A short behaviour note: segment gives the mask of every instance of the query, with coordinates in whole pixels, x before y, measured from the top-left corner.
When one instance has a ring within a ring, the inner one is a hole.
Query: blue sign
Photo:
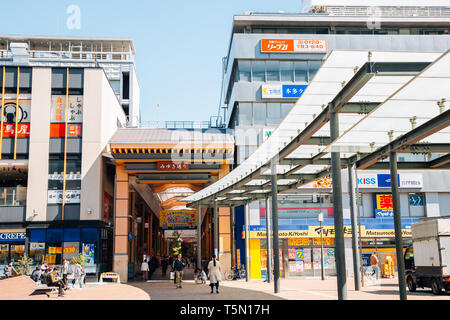
[[[135,236],[131,231],[128,235],[128,239],[131,241],[135,238]]]
[[[300,98],[304,92],[307,87],[307,85],[282,85],[282,97],[285,98]]]
[[[26,233],[20,232],[9,232],[7,233],[0,233],[0,241],[3,242],[20,242],[25,241],[26,237]]]
[[[390,174],[378,174],[378,187],[382,188],[383,187],[391,187],[391,178]],[[400,180],[400,175],[398,175],[398,183],[400,187],[399,178]]]

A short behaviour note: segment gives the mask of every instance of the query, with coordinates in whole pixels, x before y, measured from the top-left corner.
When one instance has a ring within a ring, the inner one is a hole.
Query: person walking
[[[375,272],[376,276],[376,280],[380,279],[379,278],[379,268],[378,264],[379,262],[376,251],[375,253],[374,251],[370,259],[371,266]]]
[[[18,274],[18,273],[14,267],[13,264],[13,262],[9,262],[9,264],[8,265],[4,267],[4,270],[5,278],[9,278],[12,277],[12,273],[14,272],[17,276]]]
[[[77,281],[79,282],[80,289],[82,289],[83,270],[82,266],[77,262],[75,262],[74,271],[74,278],[72,282],[72,289],[74,289]]]
[[[175,272],[176,286],[176,288],[182,288],[181,284],[184,272],[183,270],[186,265],[186,264],[182,258],[182,253],[178,254],[177,258],[174,262],[174,264],[173,268]]]
[[[62,277],[64,284],[65,288],[69,287],[68,286],[67,282],[67,278],[69,270],[70,264],[69,266],[69,262],[65,259],[63,261],[62,273]]]
[[[221,273],[222,271],[220,262],[216,260],[216,256],[212,254],[212,260],[209,262],[208,267],[210,283],[211,290],[211,294],[213,294],[214,285],[216,288],[216,292],[218,295],[219,291],[218,289],[219,287],[219,281],[223,280],[222,279],[222,275]]]
[[[143,274],[143,280],[145,281],[149,280],[148,279],[149,266],[147,261],[147,257],[145,256],[143,261],[141,265],[141,270]]]
[[[152,251],[151,256],[149,262],[149,272],[148,279],[151,280],[151,278],[154,272],[159,266],[159,265],[158,261],[153,252]]]

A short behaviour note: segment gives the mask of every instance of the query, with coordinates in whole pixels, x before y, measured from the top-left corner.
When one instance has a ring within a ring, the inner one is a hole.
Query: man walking
[[[178,254],[177,258],[174,262],[174,267],[176,279],[176,288],[182,288],[181,284],[184,272],[183,270],[186,264],[185,263],[182,258],[182,253]]]
[[[379,278],[379,269],[378,264],[379,260],[378,259],[377,254],[375,251],[371,256],[370,260],[371,266],[375,272],[376,276],[376,280],[380,279]]]

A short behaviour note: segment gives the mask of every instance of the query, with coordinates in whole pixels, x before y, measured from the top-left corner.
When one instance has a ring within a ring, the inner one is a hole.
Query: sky
[[[187,120],[208,120],[217,113],[219,104],[222,74],[222,57],[226,56],[231,34],[233,14],[242,14],[247,11],[260,12],[301,12],[302,0],[189,0],[168,0],[164,1],[122,0],[16,0],[2,3],[2,23],[1,34],[12,34],[68,36],[128,37],[133,39],[136,52],[135,60],[141,91],[141,121]],[[80,8],[80,27],[68,28],[67,21],[73,16],[73,12],[66,13],[71,4]]]

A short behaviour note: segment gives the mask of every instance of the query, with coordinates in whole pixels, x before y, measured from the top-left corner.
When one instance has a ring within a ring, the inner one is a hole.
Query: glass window
[[[120,88],[121,88],[120,84],[120,80],[110,80],[110,84],[113,89],[115,93],[116,94],[120,94]]]
[[[253,106],[253,124],[258,125],[265,125],[266,123],[266,104],[264,103],[254,103]]]
[[[294,81],[293,72],[293,62],[287,61],[283,61],[279,63],[281,64],[280,65],[281,81],[286,82],[292,82]]]
[[[280,62],[278,61],[267,61],[266,63],[267,81],[280,81]]]
[[[293,105],[292,103],[282,103],[281,106],[281,115],[283,119],[284,119],[291,109],[292,109]]]
[[[39,243],[35,242],[31,242],[33,243],[30,243],[29,255],[32,260],[33,258],[33,263],[36,264],[42,264],[44,260],[45,252],[45,242]]]
[[[238,80],[241,81],[250,82],[251,80],[251,62],[249,61],[238,61],[238,73],[239,75]]]
[[[308,73],[307,75],[308,68],[307,63],[306,61],[303,61],[299,62],[294,62],[295,76],[295,82],[308,82]]]
[[[313,78],[322,64],[322,61],[310,61],[308,62],[309,72],[309,81],[312,81]]]
[[[264,82],[266,81],[265,76],[265,61],[252,61],[252,80],[255,81],[259,81]]]
[[[238,124],[241,125],[251,125],[252,123],[252,107],[251,103],[239,103],[238,108]]]
[[[281,104],[279,103],[267,103],[267,124],[270,125],[278,125],[281,121]]]

